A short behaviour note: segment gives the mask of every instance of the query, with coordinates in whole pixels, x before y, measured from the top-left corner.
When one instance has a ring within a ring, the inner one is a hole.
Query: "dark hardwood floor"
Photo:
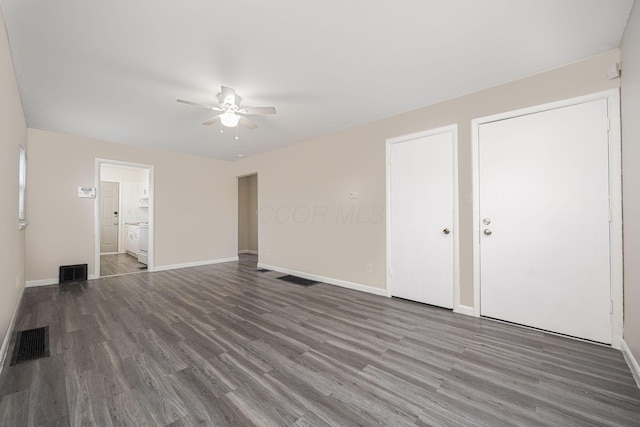
[[[255,272],[255,256],[243,256],[241,262],[161,272],[118,276],[71,285],[27,288],[15,331],[49,324],[51,335],[51,357],[9,367],[7,361],[0,378],[0,426],[81,425],[172,425],[245,425],[342,426],[369,425],[540,426],[640,425],[640,393],[620,352],[613,349],[491,321],[459,315],[443,309],[353,291],[325,284],[303,287],[276,280],[277,272]]]
[[[119,253],[117,254],[105,254],[100,256],[100,273],[101,277],[138,272],[144,271],[146,266],[138,262],[137,258],[126,253]]]

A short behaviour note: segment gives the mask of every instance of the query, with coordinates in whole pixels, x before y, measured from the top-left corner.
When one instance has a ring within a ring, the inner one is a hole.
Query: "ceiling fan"
[[[211,125],[219,121],[224,127],[235,127],[240,125],[249,129],[256,129],[258,126],[244,116],[249,115],[276,114],[276,107],[240,107],[241,97],[236,94],[235,90],[229,87],[222,86],[221,91],[218,95],[218,106],[205,104],[179,99],[177,99],[177,102],[200,107],[210,110],[216,111],[214,116],[202,123],[204,125]]]

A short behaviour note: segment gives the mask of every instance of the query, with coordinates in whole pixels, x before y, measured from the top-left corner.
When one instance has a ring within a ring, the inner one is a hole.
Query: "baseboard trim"
[[[201,266],[231,262],[238,261],[239,259],[236,255],[236,257],[223,258],[219,259],[200,261],[179,264],[167,265],[160,266],[154,267],[153,271],[157,272],[184,268]]]
[[[638,387],[640,388],[640,365],[634,356],[624,340],[621,340],[621,350],[628,365],[632,373]]]
[[[59,283],[59,278],[52,278],[48,279],[43,279],[27,281],[26,284],[26,288],[44,286],[50,285],[57,284]]]
[[[29,288],[32,287],[36,287],[52,285],[59,284],[59,278],[51,278],[47,279],[43,279],[27,281],[25,287]],[[99,277],[94,274],[89,274],[87,280],[93,280],[99,278]]]
[[[258,255],[258,251],[254,250],[243,249],[245,250],[240,250],[239,249],[238,254],[249,254]]]
[[[456,313],[474,317],[475,316],[473,307],[468,306],[460,304],[455,307],[453,311]]]
[[[258,262],[257,267],[275,271],[282,273],[293,275],[307,279],[325,283],[345,288],[363,292],[382,296],[386,296],[386,290],[366,285],[331,278],[284,268],[267,264],[259,263]]]
[[[4,367],[9,347],[14,330],[17,317],[23,298],[24,294],[24,289],[23,289],[17,304],[15,308],[5,337],[3,341],[2,347],[0,351],[0,374],[1,376]]]

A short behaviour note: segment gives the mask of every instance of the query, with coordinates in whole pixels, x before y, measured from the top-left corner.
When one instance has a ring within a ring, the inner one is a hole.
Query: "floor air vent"
[[[49,343],[49,326],[42,327],[18,332],[10,365],[12,366],[16,364],[50,356]]]
[[[277,278],[277,279],[291,283],[304,286],[310,286],[319,283],[319,282],[299,277],[290,275],[285,275],[287,276],[282,276]]]
[[[59,271],[59,282],[60,284],[68,282],[85,281],[87,280],[87,264],[77,264],[79,265],[60,266]]]

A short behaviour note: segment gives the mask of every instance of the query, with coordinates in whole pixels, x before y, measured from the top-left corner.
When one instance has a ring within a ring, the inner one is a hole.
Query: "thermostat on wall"
[[[78,196],[81,198],[95,198],[96,196],[96,191],[95,187],[78,187]]]

